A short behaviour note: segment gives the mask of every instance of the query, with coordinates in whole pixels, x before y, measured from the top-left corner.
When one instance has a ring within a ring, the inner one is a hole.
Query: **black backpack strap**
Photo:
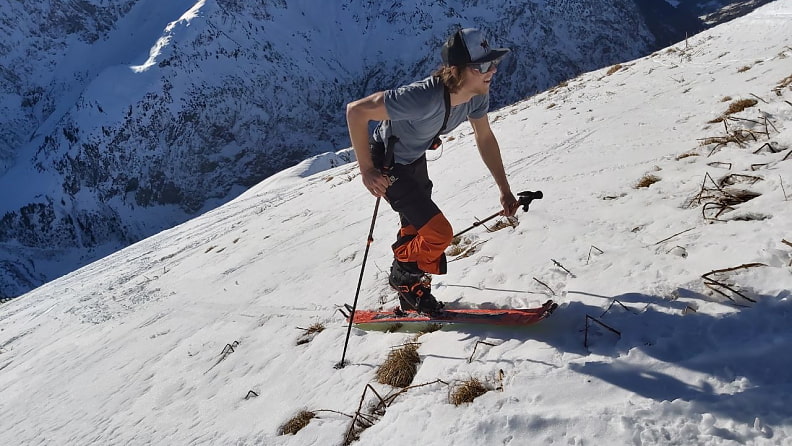
[[[369,138],[369,149],[374,167],[384,173],[392,169],[395,161],[394,148],[395,143],[399,140],[395,135],[391,135],[385,143],[375,140],[373,136]]]
[[[395,135],[391,135],[388,139],[385,149],[384,161],[382,170],[384,174],[392,169],[395,162],[394,147],[395,143],[399,140]]]
[[[444,120],[442,126],[434,138],[433,138],[429,149],[432,150],[439,148],[442,143],[440,139],[440,135],[445,129],[447,125],[450,114],[451,105],[450,104],[450,92],[445,84],[443,85],[444,95],[444,99],[445,111]]]

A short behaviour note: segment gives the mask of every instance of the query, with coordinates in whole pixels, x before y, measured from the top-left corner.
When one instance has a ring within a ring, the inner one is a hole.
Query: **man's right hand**
[[[386,176],[376,168],[369,168],[361,171],[362,180],[364,185],[374,197],[382,197],[391,183],[388,177]]]
[[[381,121],[389,119],[388,113],[384,103],[384,92],[380,91],[363,98],[347,104],[346,114],[351,142],[359,164],[364,185],[374,197],[382,197],[391,182],[377,169],[373,168],[369,143],[368,124],[371,121]]]

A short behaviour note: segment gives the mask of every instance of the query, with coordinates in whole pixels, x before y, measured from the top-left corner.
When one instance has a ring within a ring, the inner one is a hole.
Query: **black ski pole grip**
[[[523,211],[528,211],[530,203],[534,200],[543,198],[543,193],[540,191],[526,191],[518,193],[519,200],[518,198],[518,204],[523,206]]]

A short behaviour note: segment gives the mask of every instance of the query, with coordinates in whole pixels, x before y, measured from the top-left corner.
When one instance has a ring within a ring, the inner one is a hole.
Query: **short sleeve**
[[[435,107],[427,106],[429,104],[434,104],[434,100],[433,96],[435,92],[425,84],[418,84],[416,83],[385,91],[384,100],[385,106],[391,121],[427,119],[435,112]]]
[[[471,111],[468,115],[469,118],[474,119],[478,119],[483,117],[487,115],[489,107],[489,101],[490,97],[488,93],[485,95],[480,95],[473,98],[472,101],[476,101],[472,105]]]

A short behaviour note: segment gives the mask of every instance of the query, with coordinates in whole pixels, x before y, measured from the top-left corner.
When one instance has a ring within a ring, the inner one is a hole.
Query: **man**
[[[439,144],[439,135],[452,130],[467,119],[471,123],[481,158],[491,173],[500,191],[500,202],[505,216],[513,216],[520,205],[511,191],[505,172],[498,143],[488,123],[489,89],[498,64],[511,50],[504,48],[492,49],[480,30],[469,28],[460,30],[449,37],[442,49],[443,66],[426,79],[391,90],[378,92],[348,104],[346,113],[351,140],[359,165],[364,186],[376,197],[384,197],[400,216],[401,226],[397,241],[393,245],[394,258],[388,283],[399,293],[401,309],[430,313],[439,311],[443,306],[431,293],[431,274],[446,274],[445,249],[450,245],[453,235],[451,225],[431,198],[432,181],[428,178],[425,151]],[[381,121],[369,140],[368,125],[370,121]]]

